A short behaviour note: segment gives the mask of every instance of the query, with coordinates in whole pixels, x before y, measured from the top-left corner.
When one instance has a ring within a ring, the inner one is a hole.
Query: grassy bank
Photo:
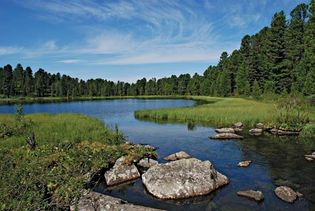
[[[221,98],[197,96],[193,96],[188,99],[201,100],[206,103],[192,107],[180,108],[168,108],[149,110],[142,110],[135,112],[136,118],[158,121],[173,121],[189,123],[204,124],[218,127],[225,126],[230,126],[234,123],[240,121],[244,123],[248,127],[253,127],[256,123],[261,122],[268,124],[276,124],[276,118],[278,114],[277,103],[273,102],[264,102],[239,98]],[[314,107],[305,109],[309,111],[311,121],[315,121],[315,113]]]
[[[33,210],[56,209],[58,208],[67,209],[74,197],[78,196],[85,185],[86,178],[85,174],[89,172],[94,172],[101,168],[107,168],[111,162],[122,155],[126,155],[130,157],[141,156],[147,152],[141,148],[123,144],[123,136],[117,131],[112,131],[106,128],[103,123],[96,119],[76,114],[62,114],[58,115],[38,114],[21,116],[11,115],[0,115],[0,210]],[[34,132],[36,145],[33,150],[26,141],[27,137],[31,137]]]

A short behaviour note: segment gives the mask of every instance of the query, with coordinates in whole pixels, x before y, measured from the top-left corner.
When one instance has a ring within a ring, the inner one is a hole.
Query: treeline
[[[41,68],[34,73],[29,66],[25,69],[19,64],[13,69],[11,65],[7,65],[0,69],[0,95],[4,97],[21,96],[34,96],[38,97],[49,96],[67,97],[88,96],[126,96],[149,95],[198,95],[221,96],[260,96],[264,94],[299,93],[309,96],[315,94],[315,1],[311,0],[310,4],[298,4],[291,12],[289,21],[282,10],[274,15],[270,26],[264,28],[254,36],[247,35],[242,39],[240,49],[234,51],[229,55],[224,51],[217,66],[211,66],[201,75],[196,74],[192,76],[185,74],[159,79],[149,79],[144,78],[134,83],[115,82],[102,79],[92,79],[85,81],[65,75],[48,73]]]

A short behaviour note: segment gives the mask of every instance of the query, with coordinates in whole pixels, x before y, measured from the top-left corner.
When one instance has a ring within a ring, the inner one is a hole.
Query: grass
[[[200,100],[205,102],[204,104],[193,106],[195,107],[177,108],[169,108],[135,111],[135,117],[141,119],[159,121],[175,121],[180,122],[202,124],[219,127],[230,126],[234,123],[240,121],[247,127],[253,127],[256,123],[261,122],[268,124],[276,124],[277,108],[277,103],[273,102],[265,102],[248,99],[238,98],[222,98],[199,96],[193,96],[188,99]],[[308,108],[311,121],[315,121],[315,115],[314,108]]]
[[[90,117],[76,114],[60,114],[56,115],[42,114],[23,115],[22,120],[18,121],[15,115],[0,115],[0,186],[0,210],[33,210],[56,209],[68,209],[74,198],[79,196],[86,183],[86,178],[85,174],[89,172],[94,172],[102,168],[108,168],[111,162],[122,155],[126,155],[131,160],[142,156],[149,151],[139,147],[124,144],[122,135],[118,132],[107,129],[101,121]],[[26,142],[26,137],[30,132],[34,132],[36,141],[36,149],[30,149]]]

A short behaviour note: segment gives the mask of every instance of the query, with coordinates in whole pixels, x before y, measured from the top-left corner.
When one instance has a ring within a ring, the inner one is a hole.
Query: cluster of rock
[[[116,160],[112,168],[104,173],[105,181],[108,186],[113,186],[140,178],[141,177],[143,183],[149,193],[158,198],[163,199],[179,199],[205,195],[229,183],[228,178],[216,170],[210,161],[202,161],[192,157],[184,151],[180,151],[163,158],[166,160],[171,162],[162,164],[155,160],[150,158],[143,158],[135,163],[130,162],[123,156]],[[154,209],[131,204],[130,204],[119,199],[93,192],[84,195],[76,202],[76,206],[72,206],[70,210],[156,210]]]
[[[243,136],[236,134],[237,133],[241,132],[243,129],[243,124],[240,122],[236,123],[231,127],[229,128],[221,128],[215,129],[216,134],[213,136],[209,138],[214,139],[218,139],[222,140],[233,139],[243,139]]]
[[[309,161],[315,161],[315,152],[311,153],[313,154],[305,155],[305,159]]]

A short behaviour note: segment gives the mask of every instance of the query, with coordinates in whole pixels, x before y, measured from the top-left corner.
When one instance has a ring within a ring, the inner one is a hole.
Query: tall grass
[[[123,137],[117,127],[116,132],[106,128],[103,123],[94,118],[76,114],[60,114],[56,115],[42,114],[34,114],[24,116],[17,122],[16,115],[0,115],[0,125],[5,126],[0,128],[0,134],[3,134],[0,138],[0,210],[41,210],[68,209],[74,198],[79,196],[82,190],[85,186],[86,177],[84,175],[89,172],[94,172],[102,168],[107,168],[110,162],[123,155],[133,158],[136,156],[142,156],[149,151],[142,148],[123,144]],[[16,127],[24,122],[31,122],[27,129],[35,134],[36,148],[29,147],[26,141],[26,133],[17,132]],[[3,130],[11,130],[11,133],[3,133]]]
[[[275,103],[267,103],[251,100],[239,98],[224,98],[204,97],[198,96],[200,97],[191,97],[192,99],[205,101],[207,104],[198,105],[193,107],[185,108],[171,108],[148,110],[141,110],[135,112],[135,117],[140,119],[161,120],[169,120],[183,122],[193,122],[211,125],[216,126],[229,126],[234,123],[239,121],[243,122],[245,126],[250,127],[254,126],[257,122],[273,122],[275,116],[277,112]]]

